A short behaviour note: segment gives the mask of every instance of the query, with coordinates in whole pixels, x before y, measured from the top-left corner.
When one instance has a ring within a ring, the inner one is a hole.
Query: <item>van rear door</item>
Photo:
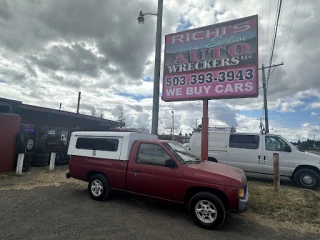
[[[262,140],[260,134],[238,134],[234,133],[230,134],[228,150],[227,159],[227,164],[243,169],[244,171],[262,173]]]
[[[227,154],[229,137],[230,133],[224,132],[210,132],[209,135],[208,151],[208,155],[209,157],[213,157],[220,163],[226,163],[227,158]]]

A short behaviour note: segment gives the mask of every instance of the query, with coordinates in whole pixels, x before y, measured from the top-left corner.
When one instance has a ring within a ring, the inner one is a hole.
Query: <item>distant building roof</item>
[[[68,116],[76,118],[80,118],[90,120],[97,121],[103,123],[111,123],[116,125],[120,125],[120,122],[92,116],[70,112],[66,111],[53,109],[41,107],[30,105],[25,104],[21,104],[18,108],[22,109],[41,112],[55,114],[59,115]]]
[[[15,105],[18,109],[23,110],[39,112],[51,114],[54,114],[62,116],[71,117],[81,119],[89,120],[97,122],[102,126],[105,124],[105,125],[109,125],[122,127],[125,125],[119,121],[115,121],[97,117],[80,114],[72,112],[65,111],[42,107],[32,105],[24,104],[20,101],[13,100],[4,98],[0,98],[0,102],[5,103],[12,105]]]

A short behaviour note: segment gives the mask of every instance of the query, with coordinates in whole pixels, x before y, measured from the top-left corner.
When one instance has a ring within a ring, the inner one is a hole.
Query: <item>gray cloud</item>
[[[18,99],[27,103],[57,108],[62,100],[64,110],[75,111],[78,91],[82,91],[86,101],[80,105],[83,113],[89,113],[94,105],[98,112],[104,112],[106,118],[115,119],[119,114],[118,108],[123,105],[127,126],[151,128],[152,101],[150,97],[152,85],[140,80],[148,76],[153,76],[156,18],[152,16],[146,16],[145,25],[137,24],[137,16],[140,10],[147,12],[156,12],[156,1],[98,0],[87,1],[69,0],[0,0],[0,76],[6,83],[1,83],[5,88],[0,89],[1,97],[18,98],[20,92],[25,93]],[[315,1],[300,2],[285,54],[284,54],[295,6],[289,2],[284,2],[283,13],[280,24],[274,62],[278,63],[284,60],[284,66],[278,67],[271,76],[268,89],[269,109],[295,112],[296,107],[302,106],[299,101],[314,97],[320,97],[320,83],[318,79],[318,57],[320,53],[318,42],[320,35],[318,29],[320,5]],[[272,1],[269,35],[267,35],[269,1],[264,1],[262,7],[253,0],[240,1],[236,0],[223,1],[204,0],[196,4],[191,0],[168,1],[164,3],[163,24],[163,35],[174,32],[181,17],[192,24],[193,28],[259,13],[259,35],[260,63],[268,64],[273,23],[275,16],[276,3]],[[239,110],[262,109],[263,98],[261,90],[258,98],[210,101],[209,114],[211,125],[232,125],[240,127],[246,126],[250,129],[257,124],[255,119],[251,125],[246,125],[247,118],[240,118]],[[175,111],[175,130],[191,131],[197,118],[200,125],[202,113],[201,101],[174,103],[165,103],[160,100],[159,126],[160,132],[169,132],[172,124],[171,110]],[[132,99],[131,95],[149,97],[142,99]],[[305,126],[308,131],[314,128]],[[86,100],[87,96],[93,97]]]

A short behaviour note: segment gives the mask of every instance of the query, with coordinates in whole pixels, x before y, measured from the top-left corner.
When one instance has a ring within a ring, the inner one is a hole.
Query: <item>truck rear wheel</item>
[[[91,197],[95,200],[101,201],[106,199],[110,197],[110,187],[107,179],[104,175],[100,174],[95,174],[90,178],[88,186],[88,191]]]
[[[225,207],[221,200],[215,194],[207,192],[201,192],[194,195],[190,201],[189,206],[189,210],[193,218],[195,223],[201,227],[208,229],[217,229],[221,227],[225,221],[226,213]]]

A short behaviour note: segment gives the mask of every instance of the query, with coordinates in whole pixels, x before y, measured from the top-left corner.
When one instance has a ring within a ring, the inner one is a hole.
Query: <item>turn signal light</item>
[[[245,194],[244,189],[243,188],[239,188],[238,191],[238,197],[240,198],[244,198]]]

